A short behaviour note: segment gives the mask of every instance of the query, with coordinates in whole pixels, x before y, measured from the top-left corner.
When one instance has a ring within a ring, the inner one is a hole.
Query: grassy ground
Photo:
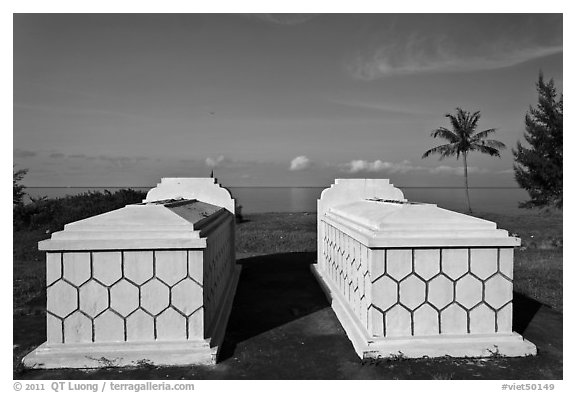
[[[534,214],[518,215],[517,216],[487,213],[474,214],[481,218],[496,222],[499,228],[505,229],[522,239],[522,247],[515,251],[514,290],[547,305],[560,312],[563,310],[562,299],[562,242],[563,230],[561,213],[542,213],[535,211]],[[286,252],[304,252],[316,250],[316,213],[270,213],[250,215],[246,217],[247,221],[238,225],[237,252],[247,254],[266,254]]]
[[[538,347],[538,356],[514,358],[492,357],[481,359],[461,358],[407,359],[398,354],[395,358],[371,361],[359,359],[340,323],[309,268],[316,258],[316,252],[294,252],[261,255],[239,259],[242,270],[218,363],[211,366],[188,365],[177,367],[162,367],[145,364],[137,367],[84,370],[78,369],[32,370],[19,367],[22,356],[45,341],[46,322],[44,314],[14,316],[14,379],[67,380],[130,380],[153,379],[167,380],[232,379],[328,379],[418,379],[561,380],[563,376],[563,328],[562,315],[518,294],[514,298],[513,329]]]
[[[38,250],[38,242],[51,236],[42,230],[36,230],[34,231],[19,231],[13,233],[13,306],[15,310],[19,310],[20,307],[38,297],[44,291],[45,281],[45,253]]]
[[[266,214],[256,214],[245,216],[245,221],[237,225],[236,249],[237,253],[248,254],[265,254],[289,252],[299,252],[316,251],[316,235],[317,225],[315,213],[268,213]]]
[[[536,213],[532,215],[511,216],[492,214],[478,214],[478,216],[496,222],[498,226],[522,238],[522,247],[515,253],[514,290],[560,311],[563,309],[562,300],[562,214],[540,214]],[[242,256],[294,252],[316,252],[316,213],[267,213],[265,214],[253,214],[245,216],[245,221],[237,225],[236,248],[237,253]],[[40,295],[45,281],[45,270],[44,253],[37,250],[37,242],[51,236],[43,231],[20,231],[14,233],[14,250],[13,255],[14,277],[13,302],[15,310]]]
[[[168,379],[338,379],[562,379],[562,315],[540,306],[539,302],[562,312],[562,215],[529,215],[518,217],[489,214],[479,216],[497,222],[498,226],[522,237],[524,246],[516,252],[514,290],[529,297],[515,294],[514,330],[538,345],[539,353],[537,357],[523,358],[406,360],[397,362],[361,362],[355,355],[350,343],[309,270],[316,257],[316,213],[270,213],[248,215],[237,227],[236,248],[243,270],[227,332],[221,363],[214,367],[156,367],[140,369],[58,370],[23,370],[20,361],[23,356],[45,340],[45,298],[43,293],[45,280],[45,255],[37,250],[37,242],[50,236],[44,230],[14,232],[13,270],[14,274],[14,374],[17,379]]]
[[[562,312],[563,308],[563,222],[562,214],[557,212],[547,213],[534,211],[534,214],[528,215],[513,216],[492,214],[478,214],[479,217],[496,222],[499,228],[505,229],[522,239],[522,246],[515,252],[514,269],[514,290],[549,306],[558,311]]]

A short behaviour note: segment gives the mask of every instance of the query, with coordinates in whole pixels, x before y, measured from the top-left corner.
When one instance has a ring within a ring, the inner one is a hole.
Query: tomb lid
[[[444,209],[433,204],[377,199],[358,200],[353,202],[330,207],[325,216],[333,222],[342,224],[370,242],[371,246],[377,247],[400,246],[423,247],[432,246],[518,246],[521,239],[509,236],[507,231],[498,229],[495,223],[490,221]]]
[[[51,239],[46,240],[39,243],[39,250],[77,250],[100,249],[142,249],[175,248],[202,248],[206,246],[205,233],[220,223],[222,218],[232,215],[224,208],[193,199],[170,199],[129,205],[122,208],[68,224],[66,224],[63,231],[53,233]]]

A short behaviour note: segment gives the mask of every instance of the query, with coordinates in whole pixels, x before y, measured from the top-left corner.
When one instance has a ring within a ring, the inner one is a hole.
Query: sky
[[[336,178],[388,178],[398,186],[463,186],[462,161],[451,158],[440,161],[436,155],[422,160],[423,152],[444,142],[430,137],[432,129],[449,126],[444,114],[455,112],[455,107],[482,112],[478,130],[497,128],[494,138],[507,144],[500,159],[472,152],[468,161],[471,186],[515,186],[511,148],[523,138],[525,113],[537,100],[535,84],[540,70],[563,92],[563,15],[559,14],[57,14],[13,14],[13,167],[30,169],[23,183],[28,186],[76,186],[80,187],[153,186],[163,177],[204,177],[213,171],[220,182],[227,186],[327,186]]]

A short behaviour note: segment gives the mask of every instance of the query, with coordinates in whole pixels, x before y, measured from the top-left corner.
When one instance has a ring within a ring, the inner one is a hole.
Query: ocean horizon
[[[322,191],[329,187],[276,187],[257,186],[253,187],[227,187],[242,209],[242,214],[277,212],[316,212],[316,202],[319,198]],[[530,213],[530,209],[519,209],[518,203],[528,199],[528,194],[524,189],[516,187],[469,187],[472,210],[480,212],[506,214],[515,214]],[[435,204],[443,208],[462,212],[466,211],[465,187],[400,187],[408,201]],[[102,192],[106,190],[113,192],[122,189],[130,189],[147,192],[154,186],[92,187],[39,187],[31,186],[26,188],[25,192],[29,197],[25,199],[30,202],[30,197],[36,198],[40,197],[57,198],[89,192]]]

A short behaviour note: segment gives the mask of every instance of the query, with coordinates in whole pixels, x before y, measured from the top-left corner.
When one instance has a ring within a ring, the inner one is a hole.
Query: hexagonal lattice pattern
[[[203,305],[202,290],[199,285],[189,278],[177,284],[172,290],[172,302],[173,306],[187,316],[191,314],[200,307]]]
[[[157,279],[154,279],[149,281],[141,287],[141,307],[153,315],[156,315],[169,306],[169,288]]]
[[[386,251],[386,274],[398,281],[399,281],[406,277],[412,270],[412,249],[391,249]]]
[[[411,275],[400,283],[400,303],[406,306],[408,309],[413,310],[424,302],[425,298],[425,283],[419,278],[414,275]]]
[[[458,279],[468,271],[468,249],[442,249],[442,262],[441,266],[442,272],[452,279]]]
[[[414,313],[414,336],[427,335],[435,335],[439,334],[439,323],[438,312],[428,304],[424,304],[423,306],[418,308]]]
[[[494,311],[484,304],[480,304],[479,306],[470,311],[470,333],[477,334],[487,334],[495,332],[495,318],[496,316]]]
[[[142,310],[138,309],[126,319],[127,337],[127,341],[150,341],[154,339],[154,318]]]
[[[231,246],[211,244],[209,251],[184,250],[180,251],[112,251],[47,253],[47,340],[52,343],[79,343],[124,341],[185,340],[191,335],[195,338],[204,338],[204,328],[206,312],[204,289],[202,283],[205,279],[203,257],[207,252],[214,262],[207,273],[211,275],[209,292],[211,299],[212,317],[219,311],[215,309],[232,272],[233,265],[227,263]],[[190,278],[189,255],[194,262],[193,272],[200,281]],[[221,237],[230,234],[221,230]]]
[[[51,286],[47,288],[47,311],[59,317],[65,317],[77,308],[77,290],[72,286],[66,282],[59,280]]]
[[[511,316],[513,248],[451,248],[385,249],[370,249],[336,228],[324,222],[322,252],[324,259],[321,264],[343,297],[347,300],[352,311],[373,336],[421,336],[443,334],[479,334],[511,331]],[[367,271],[365,261],[370,261],[370,267]],[[353,276],[355,271],[363,273],[357,277]]]
[[[158,251],[156,254],[156,276],[170,286],[183,279],[187,274],[187,255],[186,251]]]
[[[487,248],[485,249],[472,249],[470,255],[470,269],[471,273],[484,280],[494,274],[498,271],[498,249]]]
[[[454,286],[453,282],[443,275],[439,275],[430,281],[428,287],[428,302],[435,306],[437,309],[442,309],[446,306],[453,301]]]
[[[456,301],[460,304],[469,309],[479,303],[482,299],[482,283],[477,279],[470,275],[466,275],[457,281],[456,286]]]
[[[91,273],[90,259],[91,259],[90,253],[80,253],[68,252],[63,254],[63,276],[66,280],[75,285],[78,286],[90,279]]]
[[[137,287],[125,280],[121,280],[111,288],[110,295],[110,306],[122,316],[126,316],[128,315],[139,307],[139,290]]]
[[[382,277],[372,284],[373,298],[373,304],[381,310],[385,311],[397,302],[398,296],[398,288],[397,284],[393,280],[386,276]]]
[[[157,317],[158,340],[174,341],[175,340],[185,340],[187,335],[186,328],[186,317],[185,317],[172,308],[168,308]]]
[[[460,306],[456,304],[452,304],[445,309],[441,313],[441,328],[440,330],[441,334],[467,334],[467,311]]]
[[[102,342],[124,341],[124,321],[120,316],[108,309],[94,320],[94,335],[95,341]]]
[[[440,249],[415,249],[414,252],[414,272],[424,279],[424,280],[428,280],[436,275],[440,272]]]
[[[95,317],[107,308],[108,308],[108,290],[98,282],[91,280],[80,287],[79,291],[80,305],[80,309],[90,317]]]
[[[385,318],[385,328],[387,337],[411,336],[411,316],[410,312],[400,305],[396,305],[386,313]]]
[[[75,343],[90,342],[92,339],[92,323],[90,319],[85,315],[78,311],[77,311],[71,315],[64,320],[64,342],[69,343]]]
[[[122,277],[121,260],[122,259],[121,252],[95,252],[93,255],[93,278],[108,286],[112,285]]]
[[[140,285],[153,277],[154,268],[153,263],[153,251],[130,251],[128,252],[124,252],[124,274],[126,278],[139,285]]]
[[[497,309],[501,307],[505,304],[512,300],[513,290],[513,284],[508,280],[501,275],[497,275],[486,281],[485,287],[485,300],[488,304]]]

